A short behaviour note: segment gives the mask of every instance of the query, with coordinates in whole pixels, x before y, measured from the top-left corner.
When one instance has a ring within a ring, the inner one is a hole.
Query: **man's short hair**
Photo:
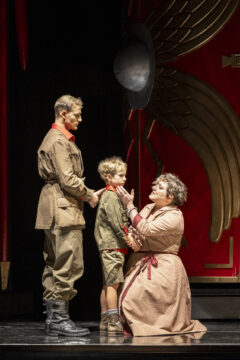
[[[113,176],[116,175],[116,174],[120,168],[125,168],[123,169],[127,170],[127,164],[123,161],[121,157],[113,156],[114,157],[107,158],[101,161],[98,166],[98,171],[102,180],[103,180],[106,184],[108,180],[107,178],[107,174],[109,174]]]
[[[54,106],[55,114],[56,118],[57,117],[59,116],[61,111],[64,110],[68,111],[69,113],[72,109],[74,104],[79,106],[82,107],[83,105],[83,103],[80,97],[76,98],[68,94],[66,95],[64,95],[57,99]]]

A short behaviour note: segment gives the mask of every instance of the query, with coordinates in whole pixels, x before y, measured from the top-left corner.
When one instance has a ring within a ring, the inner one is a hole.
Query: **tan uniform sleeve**
[[[56,173],[56,175],[60,184],[61,188],[73,196],[77,198],[81,198],[85,201],[90,201],[92,197],[93,191],[86,187],[82,178],[78,177],[73,171],[73,166],[69,151],[66,144],[60,140],[57,140],[53,145],[51,150],[52,152],[52,160]]]

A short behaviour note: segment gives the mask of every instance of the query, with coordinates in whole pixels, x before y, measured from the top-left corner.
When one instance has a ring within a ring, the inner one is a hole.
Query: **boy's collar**
[[[115,187],[112,185],[106,185],[106,190],[110,190],[111,191],[116,192],[116,187]]]

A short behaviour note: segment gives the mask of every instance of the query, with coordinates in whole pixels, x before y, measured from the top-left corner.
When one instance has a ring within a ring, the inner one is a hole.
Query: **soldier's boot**
[[[47,314],[47,318],[45,322],[45,332],[50,336],[59,336],[76,337],[89,335],[90,333],[89,329],[85,328],[77,327],[72,321],[69,316],[68,309],[68,302],[64,300],[45,300],[44,303],[46,307]]]
[[[108,334],[110,335],[119,334],[123,334],[123,329],[119,314],[112,314],[108,315]]]
[[[101,314],[101,318],[99,328],[100,332],[107,332],[108,330],[108,314]]]

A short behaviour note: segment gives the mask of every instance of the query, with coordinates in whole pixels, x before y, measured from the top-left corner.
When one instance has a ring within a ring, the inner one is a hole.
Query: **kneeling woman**
[[[129,330],[135,336],[163,335],[206,331],[206,327],[197,320],[191,320],[191,296],[189,284],[185,269],[178,254],[184,229],[184,221],[182,213],[177,207],[186,201],[187,191],[185,186],[174,174],[166,173],[157,178],[153,184],[149,199],[153,202],[145,206],[139,214],[133,203],[134,197],[133,191],[130,195],[122,186],[117,188],[119,197],[127,209],[132,223],[132,230],[139,245],[132,241],[129,245],[136,251],[130,255],[127,267],[127,272],[119,303],[125,328]]]

